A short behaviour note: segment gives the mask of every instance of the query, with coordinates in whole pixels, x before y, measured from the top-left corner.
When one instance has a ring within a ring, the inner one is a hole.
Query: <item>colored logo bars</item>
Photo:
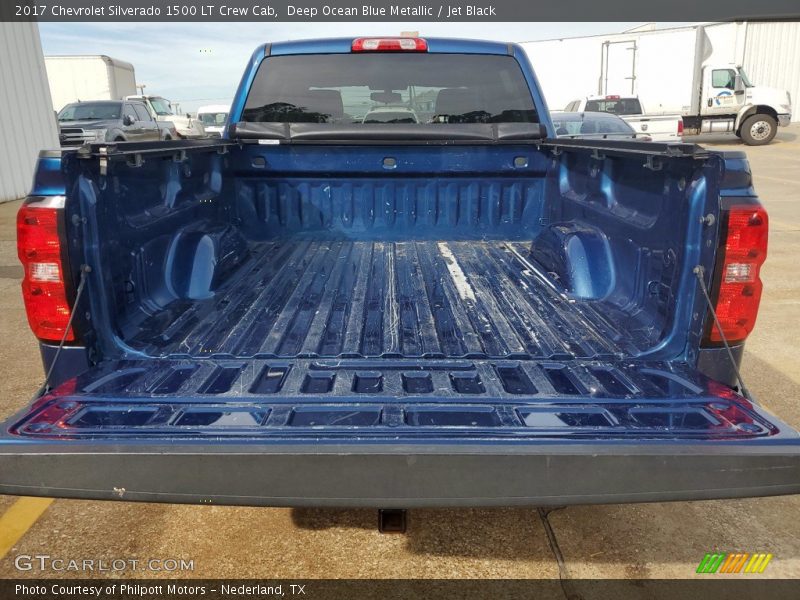
[[[728,574],[743,573],[763,573],[773,556],[771,553],[706,553],[697,568],[696,573],[705,574],[709,574],[724,573]]]

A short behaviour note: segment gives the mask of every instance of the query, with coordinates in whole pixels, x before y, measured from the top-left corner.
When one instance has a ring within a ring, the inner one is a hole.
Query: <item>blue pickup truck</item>
[[[280,506],[351,506],[405,508],[424,506],[535,505],[740,497],[800,493],[800,434],[755,403],[737,375],[745,339],[754,327],[761,293],[759,270],[766,256],[768,219],[755,194],[745,155],[710,151],[694,145],[557,138],[532,67],[515,44],[438,39],[359,38],[265,44],[256,50],[245,70],[222,139],[92,144],[41,155],[33,189],[18,215],[18,246],[25,273],[23,293],[31,327],[40,344],[47,381],[30,405],[4,423],[0,437],[0,493],[117,500]]]

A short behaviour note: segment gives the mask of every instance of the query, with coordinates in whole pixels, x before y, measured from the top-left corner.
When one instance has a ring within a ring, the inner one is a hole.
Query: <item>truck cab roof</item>
[[[586,100],[617,100],[634,99],[638,99],[638,95],[632,94],[597,94],[595,95],[590,95],[586,96]]]
[[[364,36],[360,37],[348,37],[283,41],[263,45],[256,52],[264,52],[268,55],[274,56],[295,54],[344,53],[351,53],[354,39],[396,39],[401,36]],[[427,53],[434,53],[497,54],[501,55],[510,54],[517,45],[498,41],[472,40],[453,38],[423,37],[427,45]]]

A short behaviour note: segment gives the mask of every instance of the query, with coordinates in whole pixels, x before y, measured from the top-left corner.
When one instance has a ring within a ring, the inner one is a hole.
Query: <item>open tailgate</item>
[[[759,407],[681,364],[616,361],[542,361],[368,359],[196,360],[107,361],[38,399],[3,425],[0,440],[0,493],[80,498],[278,506],[365,506],[380,507],[534,505],[720,498],[800,493],[800,434]]]

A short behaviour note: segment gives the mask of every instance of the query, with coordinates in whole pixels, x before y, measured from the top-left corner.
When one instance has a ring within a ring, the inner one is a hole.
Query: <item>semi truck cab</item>
[[[765,86],[754,85],[749,79],[742,66],[733,64],[721,65],[704,66],[701,92],[700,117],[713,117],[703,120],[699,128],[701,132],[734,132],[748,144],[753,145],[765,144],[773,139],[779,126],[787,126],[791,119],[791,98],[788,91]]]

